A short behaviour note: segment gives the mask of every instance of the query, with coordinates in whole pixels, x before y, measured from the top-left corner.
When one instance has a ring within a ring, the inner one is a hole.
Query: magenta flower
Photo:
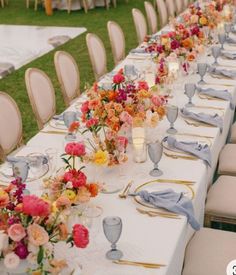
[[[14,251],[17,256],[21,259],[26,259],[29,253],[29,252],[26,245],[24,243],[20,242],[19,242]]]
[[[178,40],[174,40],[172,41],[171,42],[171,49],[174,50],[180,47],[180,44]]]

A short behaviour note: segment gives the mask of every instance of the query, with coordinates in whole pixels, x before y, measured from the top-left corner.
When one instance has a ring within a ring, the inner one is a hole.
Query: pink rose
[[[80,248],[84,248],[88,245],[89,241],[89,234],[88,230],[84,226],[79,224],[75,224],[73,227],[73,231],[72,233],[75,246]]]
[[[128,139],[126,137],[122,136],[118,136],[117,139],[117,149],[121,152],[123,152],[126,148],[128,143]]]
[[[39,225],[34,223],[34,224],[29,225],[27,229],[28,236],[29,240],[30,243],[35,246],[39,246],[44,245],[49,242],[49,236],[47,232],[43,227]]]
[[[23,239],[26,235],[26,233],[24,227],[20,224],[13,224],[13,226],[12,224],[8,230],[8,234],[11,239],[16,242],[18,242]]]
[[[35,216],[45,217],[49,215],[50,213],[50,205],[42,199],[34,195],[27,195],[23,197],[23,204],[22,209],[23,213],[28,215]]]
[[[126,77],[122,76],[124,75],[119,73],[115,75],[114,74],[113,81],[115,84],[119,84],[123,82],[124,82],[125,78]]]
[[[161,106],[162,102],[159,96],[153,96],[151,99],[152,103],[156,106],[158,107]]]
[[[119,115],[121,116],[119,116],[121,121],[130,125],[132,124],[132,118],[129,114],[128,112],[124,111]]]
[[[149,90],[149,87],[147,82],[145,81],[139,81],[138,84],[138,89],[141,90]]]
[[[85,145],[81,142],[71,142],[73,143],[68,143],[65,148],[65,149],[66,154],[73,156],[84,156],[86,152],[85,151]]]
[[[98,124],[98,122],[99,122],[97,118],[93,118],[89,119],[86,123],[86,127],[89,128],[90,128]]]
[[[4,260],[4,265],[7,266],[5,267],[9,269],[13,269],[17,268],[20,262],[20,259],[14,252],[10,252],[12,253],[7,253],[9,254],[5,255]]]
[[[81,109],[82,114],[83,113],[87,113],[89,110],[89,106],[88,108],[89,104],[89,101],[86,101],[82,104]]]
[[[74,188],[78,188],[86,185],[87,178],[85,174],[83,172],[75,170],[76,169],[72,169],[70,170],[64,174],[64,181],[67,182],[71,181]]]

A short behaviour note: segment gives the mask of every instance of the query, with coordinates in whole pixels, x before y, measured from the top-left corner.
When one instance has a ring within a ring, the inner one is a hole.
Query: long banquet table
[[[96,241],[97,243],[95,252],[92,248],[79,251],[77,256],[83,267],[83,275],[99,275],[103,274],[110,275],[131,275],[144,274],[157,275],[180,275],[183,263],[185,247],[194,232],[183,215],[180,219],[173,219],[158,217],[150,217],[140,214],[136,209],[137,205],[131,197],[123,200],[116,194],[101,194],[92,202],[104,208],[102,217],[109,216],[121,216],[123,223],[123,229],[121,237],[118,243],[118,248],[122,250],[124,254],[124,258],[132,260],[162,263],[167,266],[157,269],[145,269],[140,267],[116,265],[105,259],[105,253],[109,248],[109,244],[102,231],[102,224]],[[222,134],[217,127],[194,127],[186,124],[180,115],[175,124],[176,130],[184,135],[177,136],[180,140],[185,138],[184,134],[193,135],[193,140],[197,140],[194,135],[202,135],[209,136],[208,141],[210,140],[212,159],[212,167],[207,167],[202,160],[195,160],[173,159],[163,155],[160,164],[160,169],[164,172],[162,178],[190,180],[196,182],[193,186],[194,194],[193,203],[197,220],[203,225],[204,209],[207,190],[212,181],[218,158],[219,153],[226,141],[230,126],[232,122],[234,111],[229,108],[229,102],[221,100],[212,100],[200,99],[196,94],[193,99],[194,103],[198,106],[202,106],[198,110],[203,112],[207,110],[215,114],[216,109],[211,109],[212,106],[219,108],[219,114],[222,115],[224,128]],[[127,184],[131,179],[134,180],[132,190],[137,186],[154,178],[148,175],[153,165],[149,159],[144,163],[135,163],[132,159],[132,151],[129,145],[128,152],[129,161],[121,166],[123,176],[122,181]],[[39,150],[42,152],[49,147],[56,147],[61,154],[63,150],[64,136],[59,134],[51,134],[38,132],[17,155],[25,152]],[[195,74],[180,79],[176,89],[173,93],[173,99],[169,100],[182,108],[187,101],[187,97],[184,95],[183,88],[184,83],[188,82],[192,82],[196,83],[199,79],[199,75]],[[214,79],[207,75],[205,81],[211,83],[208,86],[221,89],[224,88],[230,91],[235,100],[236,94],[235,90],[236,80],[227,80],[227,86],[224,87],[226,80],[220,79]],[[169,124],[166,118],[161,121],[156,130],[158,135],[164,136],[169,126]],[[27,188],[36,193],[42,192],[42,180],[28,184]],[[135,62],[132,55],[128,55],[124,61],[115,69],[115,71],[127,64]],[[87,99],[84,93],[69,109],[75,111],[78,104]],[[206,55],[201,58],[208,63],[213,63],[213,58]],[[87,169],[88,177],[92,177],[95,172],[90,166]],[[230,61],[220,60],[220,63],[226,67],[232,65]],[[48,124],[43,130],[55,130]],[[79,135],[77,140],[83,140],[83,136]],[[114,183],[118,180],[115,174],[113,179]],[[62,164],[58,161],[57,165],[59,168]],[[231,48],[236,50],[236,47],[226,46]]]

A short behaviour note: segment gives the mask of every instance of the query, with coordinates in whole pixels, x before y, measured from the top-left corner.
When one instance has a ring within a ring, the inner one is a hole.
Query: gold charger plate
[[[67,128],[64,123],[64,122],[59,120],[51,119],[49,122],[49,126],[55,129],[61,130],[65,130],[63,131],[67,130]]]
[[[176,192],[178,193],[183,192],[185,197],[186,195],[191,201],[194,197],[195,196],[194,191],[192,187],[188,185],[175,183],[162,183],[158,182],[158,178],[157,180],[154,180],[146,182],[138,186],[134,191],[134,193],[136,193],[142,190],[145,190],[149,192],[155,192],[162,191],[167,189],[171,189]],[[166,212],[169,213],[169,212],[170,211],[159,208],[156,208],[156,207],[148,203],[143,201],[139,196],[134,196],[134,198],[135,202],[136,202],[144,207],[154,209],[160,209],[164,211],[166,214]]]

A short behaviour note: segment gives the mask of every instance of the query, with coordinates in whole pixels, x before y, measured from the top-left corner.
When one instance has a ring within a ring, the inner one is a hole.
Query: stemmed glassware
[[[148,144],[148,153],[151,160],[154,164],[154,166],[153,170],[151,170],[149,174],[154,177],[157,177],[162,175],[164,173],[158,168],[158,164],[161,159],[163,151],[163,146],[161,142],[157,141],[156,142]]]
[[[211,64],[215,66],[220,64],[218,62],[217,59],[219,57],[221,53],[221,48],[217,46],[213,46],[211,49],[212,53],[212,57],[213,56],[215,60],[213,64]]]
[[[126,75],[129,81],[135,80],[134,79],[136,75],[137,77],[137,73],[135,69],[134,65],[130,64],[126,64],[124,67],[124,71],[125,77]]]
[[[167,118],[170,123],[170,127],[167,131],[167,133],[172,134],[176,134],[177,132],[177,131],[174,127],[174,123],[176,120],[178,116],[178,107],[173,105],[168,105],[167,108]]]
[[[229,33],[231,32],[232,24],[228,23],[225,23],[224,25],[224,29],[226,34],[226,38],[229,38]]]
[[[123,255],[123,253],[119,250],[116,248],[116,244],[118,241],[121,235],[122,229],[122,221],[120,217],[114,216],[110,216],[112,217],[107,217],[103,219],[103,227],[104,233],[107,239],[111,244],[111,250],[109,250],[106,254],[107,259],[112,260],[120,260]]]
[[[185,86],[185,93],[189,99],[188,103],[184,106],[189,107],[191,107],[195,105],[192,102],[192,98],[194,95],[195,94],[196,86],[194,83],[186,83]]]
[[[45,150],[45,152],[48,158],[51,172],[51,176],[53,177],[55,175],[57,167],[57,159],[58,153],[56,148],[49,148]]]
[[[204,79],[203,79],[207,71],[207,67],[208,67],[207,63],[198,63],[197,66],[198,72],[201,78],[199,82],[197,83],[200,84],[205,84],[205,83]]]
[[[224,47],[224,44],[226,40],[226,34],[224,33],[219,33],[218,36],[219,43],[221,44],[221,48],[223,51]]]
[[[77,120],[77,113],[73,111],[67,111],[63,113],[63,120],[67,128],[69,129],[69,128],[73,122]],[[72,141],[76,139],[76,137],[75,133],[69,132],[68,133],[65,138],[68,141]]]

